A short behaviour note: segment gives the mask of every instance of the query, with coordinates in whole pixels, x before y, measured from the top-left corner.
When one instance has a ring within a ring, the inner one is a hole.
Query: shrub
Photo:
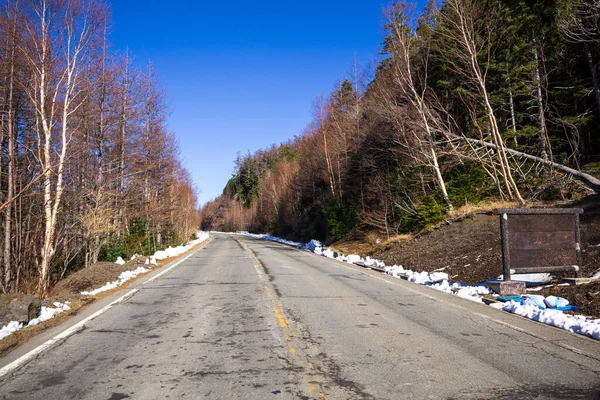
[[[99,261],[114,262],[119,258],[117,257],[122,257],[126,259],[127,257],[123,248],[121,240],[116,240],[118,241],[113,241],[106,244],[101,248],[98,259]]]
[[[475,204],[490,196],[492,190],[488,183],[486,174],[479,164],[472,163],[468,163],[453,171],[449,177],[449,182],[447,186],[448,195],[454,207],[459,207],[467,203]],[[439,200],[443,200],[441,192],[435,197]]]
[[[434,224],[444,219],[447,214],[448,210],[447,206],[444,202],[440,202],[434,198],[438,196],[425,196],[422,200],[421,204],[418,208],[418,214],[421,221],[421,225],[424,226]]]
[[[329,201],[327,206],[323,209],[323,213],[326,217],[332,236],[336,239],[341,239],[355,227],[358,220],[358,212],[355,206],[351,205],[343,205],[339,199],[334,198]]]

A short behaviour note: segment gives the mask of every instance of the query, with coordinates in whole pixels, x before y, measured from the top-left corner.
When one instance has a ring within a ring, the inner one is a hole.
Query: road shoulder
[[[58,345],[69,337],[85,327],[85,323],[107,311],[111,308],[134,295],[144,284],[151,282],[179,265],[205,247],[211,242],[211,237],[187,253],[139,278],[127,286],[95,301],[64,322],[57,326],[44,330],[0,359],[0,381],[4,378],[52,348]]]

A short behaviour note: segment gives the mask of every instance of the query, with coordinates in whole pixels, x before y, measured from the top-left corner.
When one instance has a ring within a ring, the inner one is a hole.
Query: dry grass
[[[379,232],[371,232],[363,233],[361,239],[355,238],[348,240],[343,240],[334,244],[332,250],[341,252],[345,254],[356,253],[363,255],[371,254],[376,248],[384,248],[394,244],[400,243],[412,240],[439,228],[439,227],[478,213],[492,213],[501,208],[529,208],[549,205],[541,202],[531,202],[524,206],[517,202],[512,202],[496,200],[490,200],[474,204],[467,204],[460,207],[449,212],[448,216],[442,221],[436,224],[426,227],[422,230],[415,233],[401,234],[387,238]]]
[[[377,232],[369,232],[364,235],[363,240],[356,239],[350,240],[343,240],[334,244],[331,248],[335,251],[345,254],[353,254],[368,255],[372,253],[375,249],[385,247],[391,244],[412,240],[415,236],[412,234],[403,234],[392,236],[389,239]]]
[[[382,239],[380,243],[378,244],[381,246],[385,246],[389,244],[402,242],[407,241],[414,239],[414,234],[410,233],[406,234],[401,234],[393,236],[392,236],[388,239]]]
[[[489,212],[494,211],[499,208],[517,208],[522,207],[519,202],[496,201],[485,201],[475,204],[466,204],[460,207],[449,212],[449,217],[454,218],[473,214],[483,212]]]
[[[373,245],[367,242],[355,241],[342,241],[334,244],[331,248],[334,251],[344,254],[362,254],[360,255],[370,254],[373,250]]]

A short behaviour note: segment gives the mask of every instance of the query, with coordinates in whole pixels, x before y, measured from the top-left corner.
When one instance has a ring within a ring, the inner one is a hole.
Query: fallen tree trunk
[[[529,154],[505,147],[504,151],[513,156],[539,163],[548,167],[554,168],[566,174],[569,174],[580,180],[596,193],[600,193],[600,179],[597,178],[589,174],[574,169],[564,165]],[[481,140],[466,137],[454,134],[448,134],[451,138],[455,138],[461,140],[480,145],[497,150],[497,146],[493,143],[488,142]]]

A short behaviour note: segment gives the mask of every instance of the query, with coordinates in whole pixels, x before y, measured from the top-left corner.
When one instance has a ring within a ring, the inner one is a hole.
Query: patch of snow
[[[246,231],[240,231],[235,234],[253,237],[259,239],[276,242],[300,248],[304,248],[305,244],[284,239],[270,235],[262,234],[253,234]]]
[[[63,303],[58,302],[54,302],[53,305],[56,308],[42,306],[39,314],[37,318],[33,319],[29,322],[27,326],[33,326],[48,320],[52,318],[56,315],[66,311],[70,310],[69,302]],[[0,340],[23,328],[24,324],[17,321],[11,321],[5,326],[0,329]]]
[[[509,312],[540,322],[579,334],[584,335],[600,340],[600,319],[592,319],[579,315],[575,316],[564,314],[562,311],[553,309],[541,309],[533,304],[520,304],[517,302],[512,301],[505,303],[497,303],[493,305],[496,308]]]
[[[23,327],[23,324],[16,321],[12,321],[7,324],[7,325],[2,327],[2,329],[0,329],[0,340],[6,337],[19,330]]]
[[[429,275],[429,279],[431,283],[438,283],[448,279],[448,275],[447,273],[439,272],[435,272]]]
[[[544,301],[545,305],[549,308],[565,307],[569,305],[569,301],[568,300],[561,297],[553,296],[549,296],[544,299]]]
[[[28,326],[33,326],[50,319],[56,315],[65,311],[71,310],[68,303],[64,303],[54,302],[53,305],[57,308],[41,307],[40,313],[38,317],[29,321]]]
[[[407,273],[408,281],[419,284],[425,284],[430,282],[428,273],[424,271],[422,272],[414,272],[409,270]]]
[[[149,265],[156,266],[158,265],[155,257],[154,256],[150,256],[146,258],[145,265]]]
[[[363,261],[364,264],[368,267],[376,267],[383,268],[385,267],[385,263],[382,262],[382,261],[375,259],[370,258],[372,257],[367,256]]]
[[[432,287],[433,288],[439,291],[441,291],[447,293],[451,293],[452,291],[452,287],[448,281],[449,280],[444,279],[444,280],[438,283],[433,284]]]
[[[393,265],[395,266],[388,267],[384,267],[384,272],[389,275],[395,277],[399,277],[405,274],[406,272],[403,266]]]
[[[321,255],[328,258],[334,258],[334,253],[331,249],[327,248],[323,250],[322,249]]]
[[[546,309],[547,307],[545,302],[545,298],[544,296],[536,295],[526,295],[525,298],[524,305],[531,305],[535,306],[540,309]]]
[[[117,280],[112,282],[107,283],[101,287],[90,291],[84,291],[80,293],[83,295],[93,296],[100,293],[114,289],[121,286],[126,282],[131,279],[139,275],[151,271],[143,267],[139,267],[132,271],[126,271],[122,272]]]
[[[103,292],[111,290],[121,286],[129,280],[139,275],[150,271],[152,267],[157,266],[157,260],[163,260],[167,258],[178,256],[189,250],[194,246],[205,241],[209,238],[209,234],[206,232],[198,232],[197,235],[198,239],[193,240],[184,246],[170,247],[161,251],[157,251],[154,255],[147,257],[145,264],[148,268],[140,267],[134,270],[126,271],[122,272],[117,280],[112,282],[108,282],[101,287],[93,290],[81,292],[82,295],[88,295],[93,296]],[[123,260],[119,257],[118,263]]]
[[[471,291],[467,290],[467,288],[464,288],[457,291],[456,295],[465,299],[470,300],[476,302],[483,303],[483,298],[477,295],[473,295]]]
[[[555,286],[551,284],[549,285],[539,286],[530,288],[526,288],[527,291],[535,292],[543,290],[543,289],[552,287]]]
[[[126,263],[123,259],[122,257],[118,257],[118,258],[115,263],[116,264],[120,265],[124,265]]]
[[[431,274],[424,272],[416,272],[397,265],[387,267],[382,261],[368,257],[364,258],[354,254],[346,256],[335,253],[331,249],[322,247],[321,242],[314,240],[305,245],[288,241],[268,235],[257,235],[244,232],[237,233],[264,239],[293,245],[311,251],[316,254],[353,264],[361,263],[367,267],[378,267],[383,268],[385,273],[397,278],[405,277],[411,282],[429,286],[434,289],[447,293],[452,293],[460,297],[473,301],[483,303],[483,296],[492,294],[491,290],[484,286],[479,285],[473,286],[464,285],[458,282],[450,283],[448,279],[448,274],[440,272],[443,268],[435,271]],[[507,303],[491,303],[491,307],[510,312],[547,324],[600,340],[600,319],[591,319],[580,315],[572,316],[552,308],[565,306],[569,304],[566,299],[531,295],[527,295],[523,305],[517,302],[511,301]],[[547,273],[540,273],[536,274],[514,274],[510,276],[512,280],[524,281],[532,285],[540,285],[552,281],[553,277]],[[600,271],[593,276],[600,279]],[[542,290],[537,288],[528,290],[533,291]],[[502,275],[497,279],[502,280]],[[321,246],[316,246],[318,242]]]
[[[359,255],[353,254],[346,256],[346,258],[345,262],[346,262],[350,264],[355,264],[361,261],[362,259]]]
[[[154,255],[155,259],[160,261],[169,258],[178,256],[182,254],[188,250],[187,246],[178,246],[176,247],[170,247],[166,249],[161,251],[157,251]]]

